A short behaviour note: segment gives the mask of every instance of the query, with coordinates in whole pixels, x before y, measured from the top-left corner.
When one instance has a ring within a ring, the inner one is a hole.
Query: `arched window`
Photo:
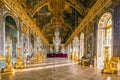
[[[82,57],[84,56],[84,33],[81,33],[80,38],[80,60],[81,58]]]
[[[103,62],[104,60],[104,49],[106,41],[106,38],[108,42],[109,40],[109,54],[108,52],[109,58],[112,56],[112,52],[111,48],[112,44],[111,42],[112,38],[112,17],[111,13],[108,12],[104,14],[101,18],[98,24],[97,37],[97,64],[98,62],[97,67],[99,68],[103,68],[104,64]]]
[[[10,16],[6,16],[5,19],[5,35],[6,37],[5,37],[7,41],[7,37],[9,37],[10,37],[11,41],[10,45],[11,43],[11,51],[12,49],[11,54],[12,57],[16,57],[16,50],[17,36],[17,28],[15,20]]]

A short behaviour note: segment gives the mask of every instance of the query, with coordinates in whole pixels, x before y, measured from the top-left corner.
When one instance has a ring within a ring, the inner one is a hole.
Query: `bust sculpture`
[[[61,42],[61,37],[60,39],[59,35],[60,34],[57,28],[54,34],[56,36],[54,37],[53,38],[53,44],[55,45],[55,49],[57,53],[59,50],[59,45]]]

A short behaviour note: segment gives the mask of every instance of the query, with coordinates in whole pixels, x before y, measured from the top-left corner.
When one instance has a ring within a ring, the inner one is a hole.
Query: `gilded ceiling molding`
[[[110,6],[112,4],[112,0],[97,0],[97,1],[89,11],[87,15],[86,15],[78,26],[69,38],[66,42],[65,45],[67,45],[72,41],[74,36],[76,36],[76,35],[80,33],[78,32],[80,32],[84,29],[85,25],[89,23],[92,19],[94,19],[95,16],[101,12],[105,10],[103,9],[107,6]],[[103,4],[103,2],[104,2],[104,3]]]
[[[49,4],[48,1],[47,3],[41,4],[38,3],[35,5],[36,6],[32,8],[29,12],[30,12],[30,16],[33,17],[34,16],[36,12],[38,12],[40,8],[44,7],[44,6]]]
[[[4,6],[4,5],[2,1],[3,0],[0,0],[0,8],[3,8]]]
[[[30,15],[32,18],[35,14],[35,13],[39,11],[39,9],[46,5],[48,5],[48,7],[51,11],[50,6],[48,1],[47,3],[45,3],[41,5],[39,4],[40,3],[36,4],[36,6],[31,9],[30,11]],[[74,8],[81,14],[83,14],[83,11],[85,10],[80,9],[79,10],[78,5],[74,6],[74,5],[68,2],[65,2],[65,6],[66,5],[70,6]],[[85,9],[85,8],[81,6],[83,9]]]
[[[15,0],[2,0],[3,4],[4,4],[5,8],[9,8],[9,11],[14,14],[18,16],[26,25],[30,27],[30,29],[36,32],[39,32],[37,33],[46,44],[49,45],[48,41],[47,41],[43,35],[40,30],[33,22],[27,14],[23,9],[21,5]]]
[[[24,24],[23,24],[22,28],[22,32],[27,35],[29,34],[29,30],[27,26]]]
[[[71,7],[75,8],[82,16],[83,12],[85,10],[85,7],[79,5],[77,5],[78,4],[74,5],[68,2],[66,2],[67,5],[71,6]],[[79,9],[78,6],[80,6],[82,9]],[[83,9],[84,9],[84,10]]]
[[[48,26],[52,27],[50,26],[53,24],[50,23],[46,24],[42,29],[42,33],[44,30],[44,28],[45,30],[47,26]],[[72,32],[73,32],[73,31],[72,27],[69,27],[71,26],[65,23],[61,23],[63,24],[70,28]],[[63,26],[59,26],[57,27],[66,28]],[[53,25],[52,28],[55,28]],[[50,27],[50,29],[51,29],[51,28]]]
[[[73,33],[73,28],[69,25],[65,23],[64,23],[66,26],[70,28]]]

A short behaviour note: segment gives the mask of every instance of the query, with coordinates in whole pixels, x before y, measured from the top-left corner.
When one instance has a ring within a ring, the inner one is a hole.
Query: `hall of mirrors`
[[[120,48],[120,9],[120,0],[0,0],[0,80],[120,80],[120,52],[119,54]]]

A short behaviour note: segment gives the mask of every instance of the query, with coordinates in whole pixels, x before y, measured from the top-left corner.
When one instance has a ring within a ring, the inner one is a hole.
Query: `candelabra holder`
[[[15,67],[17,69],[22,69],[23,67],[23,59],[20,53],[21,48],[17,48],[17,57]]]
[[[6,49],[7,53],[6,51],[6,55],[5,66],[6,67],[2,69],[1,72],[4,73],[9,72],[13,72],[12,64],[11,64],[10,51],[10,46],[7,46]]]
[[[38,62],[37,53],[36,55],[36,50],[34,50],[34,54],[33,59],[34,63]]]
[[[38,55],[38,57],[37,58],[39,62],[42,62],[42,56],[39,50]]]
[[[76,61],[76,52],[74,51],[72,55],[72,61]]]
[[[110,45],[109,47],[109,42],[110,41],[106,40],[104,53],[104,68],[102,69],[102,73],[114,73],[114,70],[111,69],[110,64],[110,59],[108,53],[109,53],[109,49]]]

